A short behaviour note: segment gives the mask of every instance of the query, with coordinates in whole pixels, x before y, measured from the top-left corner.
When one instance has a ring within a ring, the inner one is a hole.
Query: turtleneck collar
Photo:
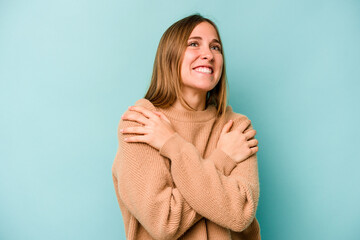
[[[202,122],[207,121],[216,117],[216,107],[213,105],[209,105],[205,110],[199,111],[190,110],[182,109],[178,109],[173,106],[171,106],[167,108],[160,108],[159,110],[163,112],[168,117],[178,121],[189,122]]]
[[[158,108],[153,105],[150,101],[144,98],[143,98],[139,100],[134,104],[137,105],[144,106],[150,110],[154,110],[163,112],[166,116],[172,119],[177,121],[188,122],[203,122],[207,121],[216,117],[217,108],[213,105],[209,105],[206,109],[202,111],[198,111],[182,109],[178,109],[173,106],[171,106],[167,108]]]

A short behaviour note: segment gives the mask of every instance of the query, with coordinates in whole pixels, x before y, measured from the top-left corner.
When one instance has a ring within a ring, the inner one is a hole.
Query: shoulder
[[[234,112],[231,106],[229,104],[226,109],[225,115],[225,119],[228,121],[230,120],[239,121],[241,122],[245,120],[249,119],[247,116],[241,113]]]
[[[134,106],[141,106],[150,110],[157,110],[157,109],[148,99],[142,98],[138,100],[134,103]]]
[[[144,98],[142,98],[138,100],[131,106],[140,106],[152,111],[157,110],[157,108],[148,100]],[[138,113],[134,111],[130,111],[129,109],[125,109],[127,110],[124,113],[124,115],[130,113],[128,112],[134,113]]]
[[[157,109],[150,101],[144,98],[141,98],[134,103],[133,106],[140,106],[152,111]],[[119,130],[121,128],[133,126],[139,126],[142,124],[137,123],[137,122],[125,120],[120,119],[118,126]],[[131,114],[139,115],[142,114],[134,111],[130,111],[129,109],[125,109],[127,110],[122,115]]]
[[[234,112],[231,106],[229,104],[226,109],[225,115],[224,119],[225,119],[224,123],[226,123],[230,120],[233,120],[234,122],[233,128],[234,126],[235,128],[240,124],[245,121],[251,121],[247,116],[241,113]]]

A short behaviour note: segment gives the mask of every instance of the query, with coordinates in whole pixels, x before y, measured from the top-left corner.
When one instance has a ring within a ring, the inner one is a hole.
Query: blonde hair
[[[180,73],[183,56],[187,46],[187,42],[190,35],[193,30],[199,23],[206,22],[210,23],[215,29],[219,38],[220,45],[222,45],[218,29],[212,21],[197,14],[182,19],[176,22],[165,31],[159,43],[154,63],[152,76],[150,85],[145,97],[157,107],[166,108],[170,106],[179,98],[180,103],[189,110],[195,110],[187,104],[182,95],[181,88],[181,73]],[[211,90],[207,94],[206,103],[206,107],[212,104],[216,106],[218,116],[224,116],[227,104],[227,87],[225,65],[225,58],[224,61],[222,71],[218,84]],[[224,59],[223,47],[222,46],[221,51]]]

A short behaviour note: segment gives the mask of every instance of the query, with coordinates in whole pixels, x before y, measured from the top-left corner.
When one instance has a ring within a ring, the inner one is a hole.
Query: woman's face
[[[206,93],[215,87],[219,80],[222,72],[223,62],[223,56],[221,52],[221,47],[218,36],[214,27],[209,22],[202,22],[195,27],[189,37],[187,47],[184,53],[181,69],[182,91],[193,90]]]

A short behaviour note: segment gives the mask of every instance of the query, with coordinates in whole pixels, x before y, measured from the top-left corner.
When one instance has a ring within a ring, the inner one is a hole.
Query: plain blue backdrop
[[[126,239],[122,219],[112,183],[111,168],[117,149],[117,125],[123,112],[138,99],[143,97],[149,84],[157,45],[163,32],[174,22],[190,14],[199,13],[211,19],[218,25],[224,46],[230,94],[229,101],[235,111],[247,115],[253,122],[260,148],[258,155],[261,195],[257,214],[263,239],[270,240],[345,239],[350,240],[360,239],[359,145],[360,127],[360,0],[303,0],[203,1],[186,0],[178,1],[53,0],[0,0],[0,130],[0,240],[91,239]]]

